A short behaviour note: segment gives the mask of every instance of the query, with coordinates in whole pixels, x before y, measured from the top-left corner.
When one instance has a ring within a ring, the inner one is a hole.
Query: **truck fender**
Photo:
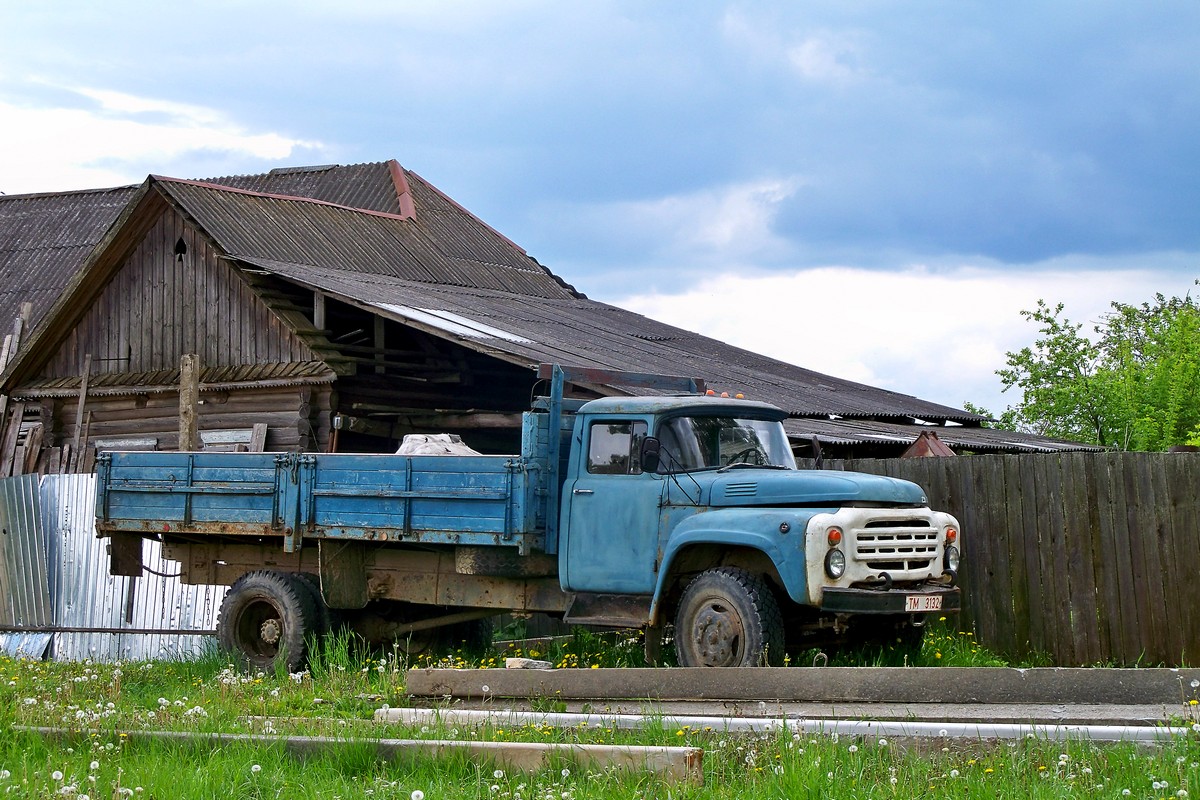
[[[720,517],[726,516],[722,510],[696,516],[684,521],[672,534],[663,552],[649,614],[652,624],[657,624],[661,608],[673,578],[672,574],[679,555],[691,547],[704,545],[733,550],[752,550],[760,552],[774,565],[790,598],[801,603],[806,602],[807,592],[803,524],[796,535],[786,537],[779,535],[777,513],[773,515],[761,525],[748,524],[746,509],[737,509],[738,525],[722,525]]]

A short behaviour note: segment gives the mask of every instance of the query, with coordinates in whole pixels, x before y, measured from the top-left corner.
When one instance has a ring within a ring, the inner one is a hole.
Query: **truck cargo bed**
[[[515,456],[404,456],[398,455],[134,452],[105,454],[98,461],[97,528],[103,532],[280,537],[286,552],[294,552],[307,537],[447,544],[517,546],[522,553],[543,548],[544,528],[536,510],[543,476],[537,465]]]

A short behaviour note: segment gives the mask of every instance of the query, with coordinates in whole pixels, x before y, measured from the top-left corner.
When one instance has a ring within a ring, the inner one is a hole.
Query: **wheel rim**
[[[268,663],[278,655],[284,627],[281,611],[271,602],[264,600],[257,600],[248,604],[241,615],[235,628],[237,647],[258,663]]]
[[[722,599],[714,598],[703,602],[694,617],[691,633],[691,641],[701,666],[735,666],[741,664],[745,637],[741,616]]]

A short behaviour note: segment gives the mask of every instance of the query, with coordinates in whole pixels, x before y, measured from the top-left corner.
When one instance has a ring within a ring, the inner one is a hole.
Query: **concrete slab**
[[[1183,709],[1191,699],[1200,699],[1200,669],[939,668],[935,667],[887,668],[822,667],[818,668],[752,668],[718,669],[691,668],[556,670],[545,671],[412,669],[407,674],[407,691],[415,697],[498,698],[553,698],[557,700],[697,700],[843,703],[1064,704],[1091,705],[1160,705]]]
[[[1199,711],[1179,705],[997,704],[923,703],[814,703],[747,701],[647,701],[608,700],[600,702],[568,701],[554,703],[556,710],[581,714],[588,713],[649,716],[665,718],[696,715],[762,719],[775,718],[829,720],[913,720],[956,723],[987,722],[1022,724],[1137,725],[1149,726],[1200,721]],[[533,711],[544,709],[544,702],[513,699],[485,701],[455,699],[454,709]],[[437,701],[430,701],[434,708],[444,707]]]
[[[639,730],[651,725],[671,729],[715,732],[719,734],[788,732],[807,735],[843,735],[915,742],[920,740],[962,738],[981,740],[1018,739],[1028,737],[1057,741],[1080,739],[1095,741],[1133,741],[1147,744],[1175,740],[1187,736],[1190,728],[1183,726],[1074,725],[1057,722],[1041,723],[1009,723],[979,720],[968,722],[933,722],[910,719],[881,720],[872,718],[862,719],[756,718],[721,716],[655,716],[508,710],[502,709],[472,710],[456,708],[446,709],[382,709],[375,714],[376,720],[407,725],[427,724],[514,727],[530,726],[578,729],[591,728]]]
[[[220,747],[238,743],[261,747],[283,746],[288,753],[301,758],[316,755],[338,748],[372,746],[378,759],[391,761],[409,759],[418,756],[437,758],[460,754],[517,771],[536,771],[563,762],[579,767],[610,768],[650,773],[664,780],[703,785],[703,750],[699,748],[476,741],[385,739],[351,739],[324,737],[130,730],[113,732],[123,736],[126,742],[154,740],[183,742]],[[14,729],[38,733],[48,738],[64,739],[88,735],[67,729],[19,726]]]

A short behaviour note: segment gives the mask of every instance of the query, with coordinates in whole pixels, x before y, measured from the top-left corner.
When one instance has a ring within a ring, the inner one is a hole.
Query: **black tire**
[[[462,649],[466,654],[477,655],[484,653],[489,650],[492,644],[495,628],[494,619],[489,617],[451,625],[446,628],[446,640],[451,649]]]
[[[339,617],[336,611],[330,608],[325,602],[321,594],[319,578],[311,573],[298,573],[293,576],[309,594],[314,606],[315,615],[312,630],[315,637],[320,638],[336,630],[339,626]]]
[[[309,589],[295,574],[268,571],[256,571],[242,575],[226,593],[220,609],[217,627],[218,642],[223,651],[239,659],[248,667],[271,671],[281,665],[293,673],[301,671],[307,663],[309,638],[314,634],[319,616]]]
[[[702,572],[689,583],[680,600],[675,619],[675,647],[679,666],[746,667],[782,664],[784,656],[784,632],[781,612],[776,598],[762,577],[734,567],[721,567]]]

